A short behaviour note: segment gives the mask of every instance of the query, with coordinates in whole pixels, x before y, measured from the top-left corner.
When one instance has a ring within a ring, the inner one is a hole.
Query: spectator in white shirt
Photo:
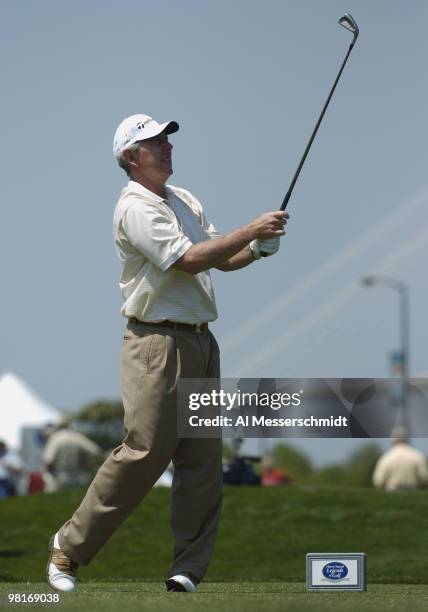
[[[388,491],[405,490],[412,490],[425,487],[428,483],[428,471],[426,458],[422,453],[409,445],[406,431],[402,428],[395,428],[392,434],[393,444],[392,448],[382,455],[377,462],[373,475],[373,482],[374,486]]]

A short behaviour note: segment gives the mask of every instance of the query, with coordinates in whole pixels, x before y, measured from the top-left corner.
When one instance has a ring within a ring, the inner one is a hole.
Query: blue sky
[[[0,154],[4,171],[0,187],[3,214],[1,254],[4,263],[0,359],[0,370],[18,373],[46,400],[61,409],[74,409],[99,397],[120,397],[119,358],[124,322],[120,314],[119,265],[112,239],[112,211],[126,177],[115,164],[111,151],[113,134],[120,120],[131,114],[142,111],[160,120],[176,119],[181,129],[173,138],[174,173],[169,182],[189,189],[203,202],[207,215],[224,234],[263,212],[278,209],[350,41],[350,34],[336,24],[339,16],[348,10],[356,19],[362,31],[289,203],[290,224],[278,255],[234,273],[213,272],[220,319],[212,327],[223,349],[223,376],[297,377],[389,376],[388,352],[398,346],[397,296],[385,289],[364,290],[358,285],[361,274],[381,272],[408,282],[411,294],[411,370],[414,375],[428,373],[426,316],[428,297],[425,268],[428,238],[428,194],[426,136],[427,3],[422,1],[328,2],[269,0],[265,3],[248,0],[115,1],[101,0],[62,2],[43,0],[31,3],[18,0],[3,7],[0,42],[4,146]]]

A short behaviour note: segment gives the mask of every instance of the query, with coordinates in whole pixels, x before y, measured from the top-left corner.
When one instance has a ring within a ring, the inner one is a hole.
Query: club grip
[[[280,210],[284,211],[286,208],[291,196],[295,183],[295,181],[293,181],[287,193],[284,198],[280,208]]]

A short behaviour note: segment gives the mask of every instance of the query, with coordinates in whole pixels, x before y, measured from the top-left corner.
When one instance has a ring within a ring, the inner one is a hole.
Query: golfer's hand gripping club
[[[257,239],[253,240],[249,245],[255,259],[260,259],[262,255],[261,252],[261,248],[263,248],[263,256],[267,257],[272,255],[276,253],[279,249],[280,243],[280,236],[272,238],[261,240]]]
[[[280,211],[273,211],[275,212],[265,213],[256,218],[254,221],[250,223],[252,233],[255,237],[249,245],[255,259],[259,259],[262,255],[261,250],[263,247],[264,256],[270,256],[277,252],[279,248],[280,237],[285,235],[285,226],[289,217],[288,212]]]

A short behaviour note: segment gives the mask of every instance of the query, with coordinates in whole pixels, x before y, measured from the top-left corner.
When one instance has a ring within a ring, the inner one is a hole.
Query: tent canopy
[[[21,442],[21,428],[24,426],[43,426],[49,423],[56,423],[60,421],[62,415],[59,411],[45,402],[34,393],[26,383],[17,376],[11,373],[6,373],[0,377],[0,440],[4,440],[10,448],[18,449]]]

